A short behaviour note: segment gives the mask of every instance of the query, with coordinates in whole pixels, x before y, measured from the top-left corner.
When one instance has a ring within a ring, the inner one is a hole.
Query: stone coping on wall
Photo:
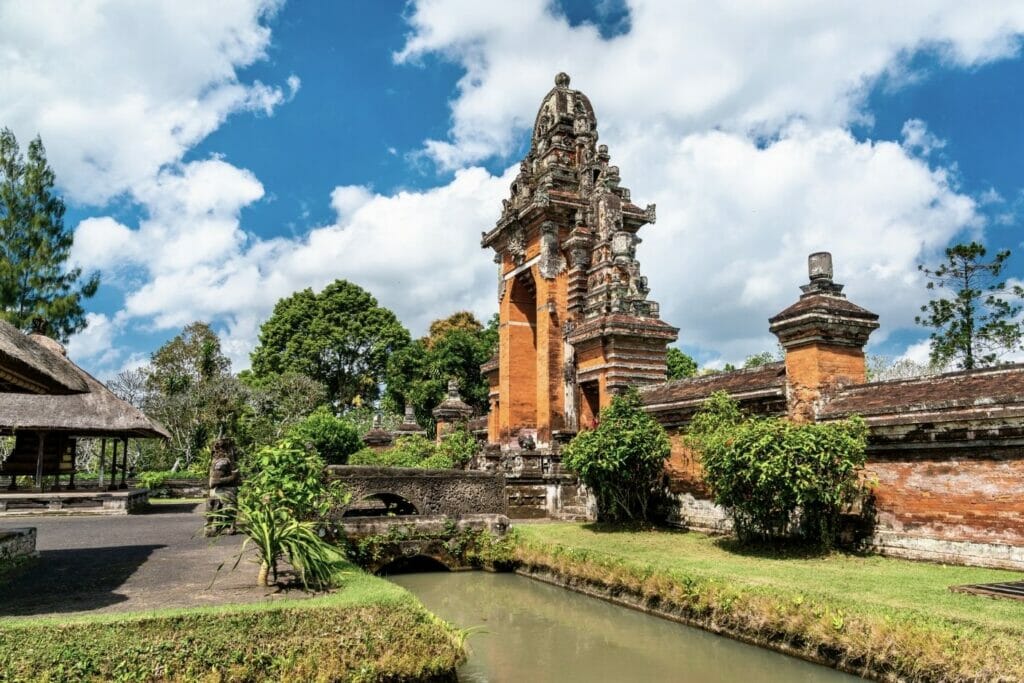
[[[144,488],[109,491],[96,489],[52,492],[0,492],[0,517],[48,514],[84,514],[123,515],[136,513],[147,507],[149,490]]]
[[[839,390],[819,410],[819,419],[837,419],[856,414],[867,418],[870,424],[891,424],[960,419],[974,416],[1016,418],[1024,416],[1024,363],[989,368],[947,373],[932,376],[883,381],[847,386]]]
[[[0,531],[0,569],[23,558],[38,556],[36,545],[37,532],[35,527],[23,527]]]
[[[870,545],[873,550],[883,555],[902,558],[959,565],[964,565],[1015,570],[1024,570],[1024,547],[997,543],[980,543],[932,538],[897,532],[878,530],[870,540]]]
[[[466,470],[367,466],[343,465],[331,465],[327,467],[328,473],[336,477],[344,478],[348,477],[369,478],[385,477],[404,478],[459,479],[489,479],[500,475],[495,473]]]
[[[716,391],[725,391],[737,399],[758,398],[765,396],[785,396],[786,373],[784,363],[778,362],[758,367],[670,381],[640,388],[639,393],[645,409],[650,412],[671,408],[688,407],[701,403]]]

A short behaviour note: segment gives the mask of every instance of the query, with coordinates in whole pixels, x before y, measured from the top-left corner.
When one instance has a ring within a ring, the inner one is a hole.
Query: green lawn
[[[1024,602],[994,599],[949,592],[950,585],[1024,580],[1024,574],[1007,571],[944,565],[900,560],[878,556],[834,553],[824,557],[775,556],[745,552],[735,547],[730,540],[692,532],[662,530],[624,531],[598,525],[567,524],[517,525],[515,530],[527,541],[582,550],[636,566],[645,566],[669,572],[701,577],[773,594],[816,596],[858,612],[870,611],[905,616],[909,610],[928,617],[940,617],[954,621],[1024,633]]]
[[[92,615],[80,617],[0,618],[0,679],[13,681],[146,680],[355,680],[420,680],[452,671],[464,655],[461,634],[429,613],[413,595],[393,584],[353,567],[342,576],[335,592],[312,598],[189,609],[163,610],[141,613]]]

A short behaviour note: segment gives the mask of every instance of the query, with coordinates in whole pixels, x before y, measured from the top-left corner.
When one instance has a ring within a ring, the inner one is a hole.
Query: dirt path
[[[278,599],[284,594],[254,587],[256,565],[244,559],[236,570],[230,571],[242,543],[241,537],[222,537],[213,541],[202,536],[203,517],[198,503],[155,504],[151,514],[120,516],[78,516],[15,518],[0,519],[0,529],[29,526],[37,527],[40,558],[0,579],[0,616],[13,616],[138,611],[170,607],[184,607]],[[290,591],[288,597],[302,596],[299,591]]]

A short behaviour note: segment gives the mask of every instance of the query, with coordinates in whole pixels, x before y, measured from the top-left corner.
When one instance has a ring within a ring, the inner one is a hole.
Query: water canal
[[[854,677],[829,669],[512,574],[434,572],[395,575],[388,578],[417,595],[429,610],[459,627],[475,629],[469,639],[470,659],[459,671],[459,680],[465,683],[504,683],[518,681],[572,683],[682,681],[690,683],[835,683],[856,681]]]

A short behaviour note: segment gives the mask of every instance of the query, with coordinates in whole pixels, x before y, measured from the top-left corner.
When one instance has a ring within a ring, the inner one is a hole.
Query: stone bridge
[[[346,517],[373,515],[441,515],[454,519],[467,515],[487,514],[506,515],[505,477],[501,474],[471,471],[353,466],[330,466],[328,470],[332,478],[343,481],[352,493],[351,503],[341,512]]]
[[[478,549],[483,535],[502,537],[509,527],[508,517],[497,514],[462,515],[457,521],[443,515],[383,517],[344,517],[340,525],[352,550],[352,558],[366,570],[375,573],[389,573],[443,569],[454,571],[479,568],[474,562],[474,552]]]

